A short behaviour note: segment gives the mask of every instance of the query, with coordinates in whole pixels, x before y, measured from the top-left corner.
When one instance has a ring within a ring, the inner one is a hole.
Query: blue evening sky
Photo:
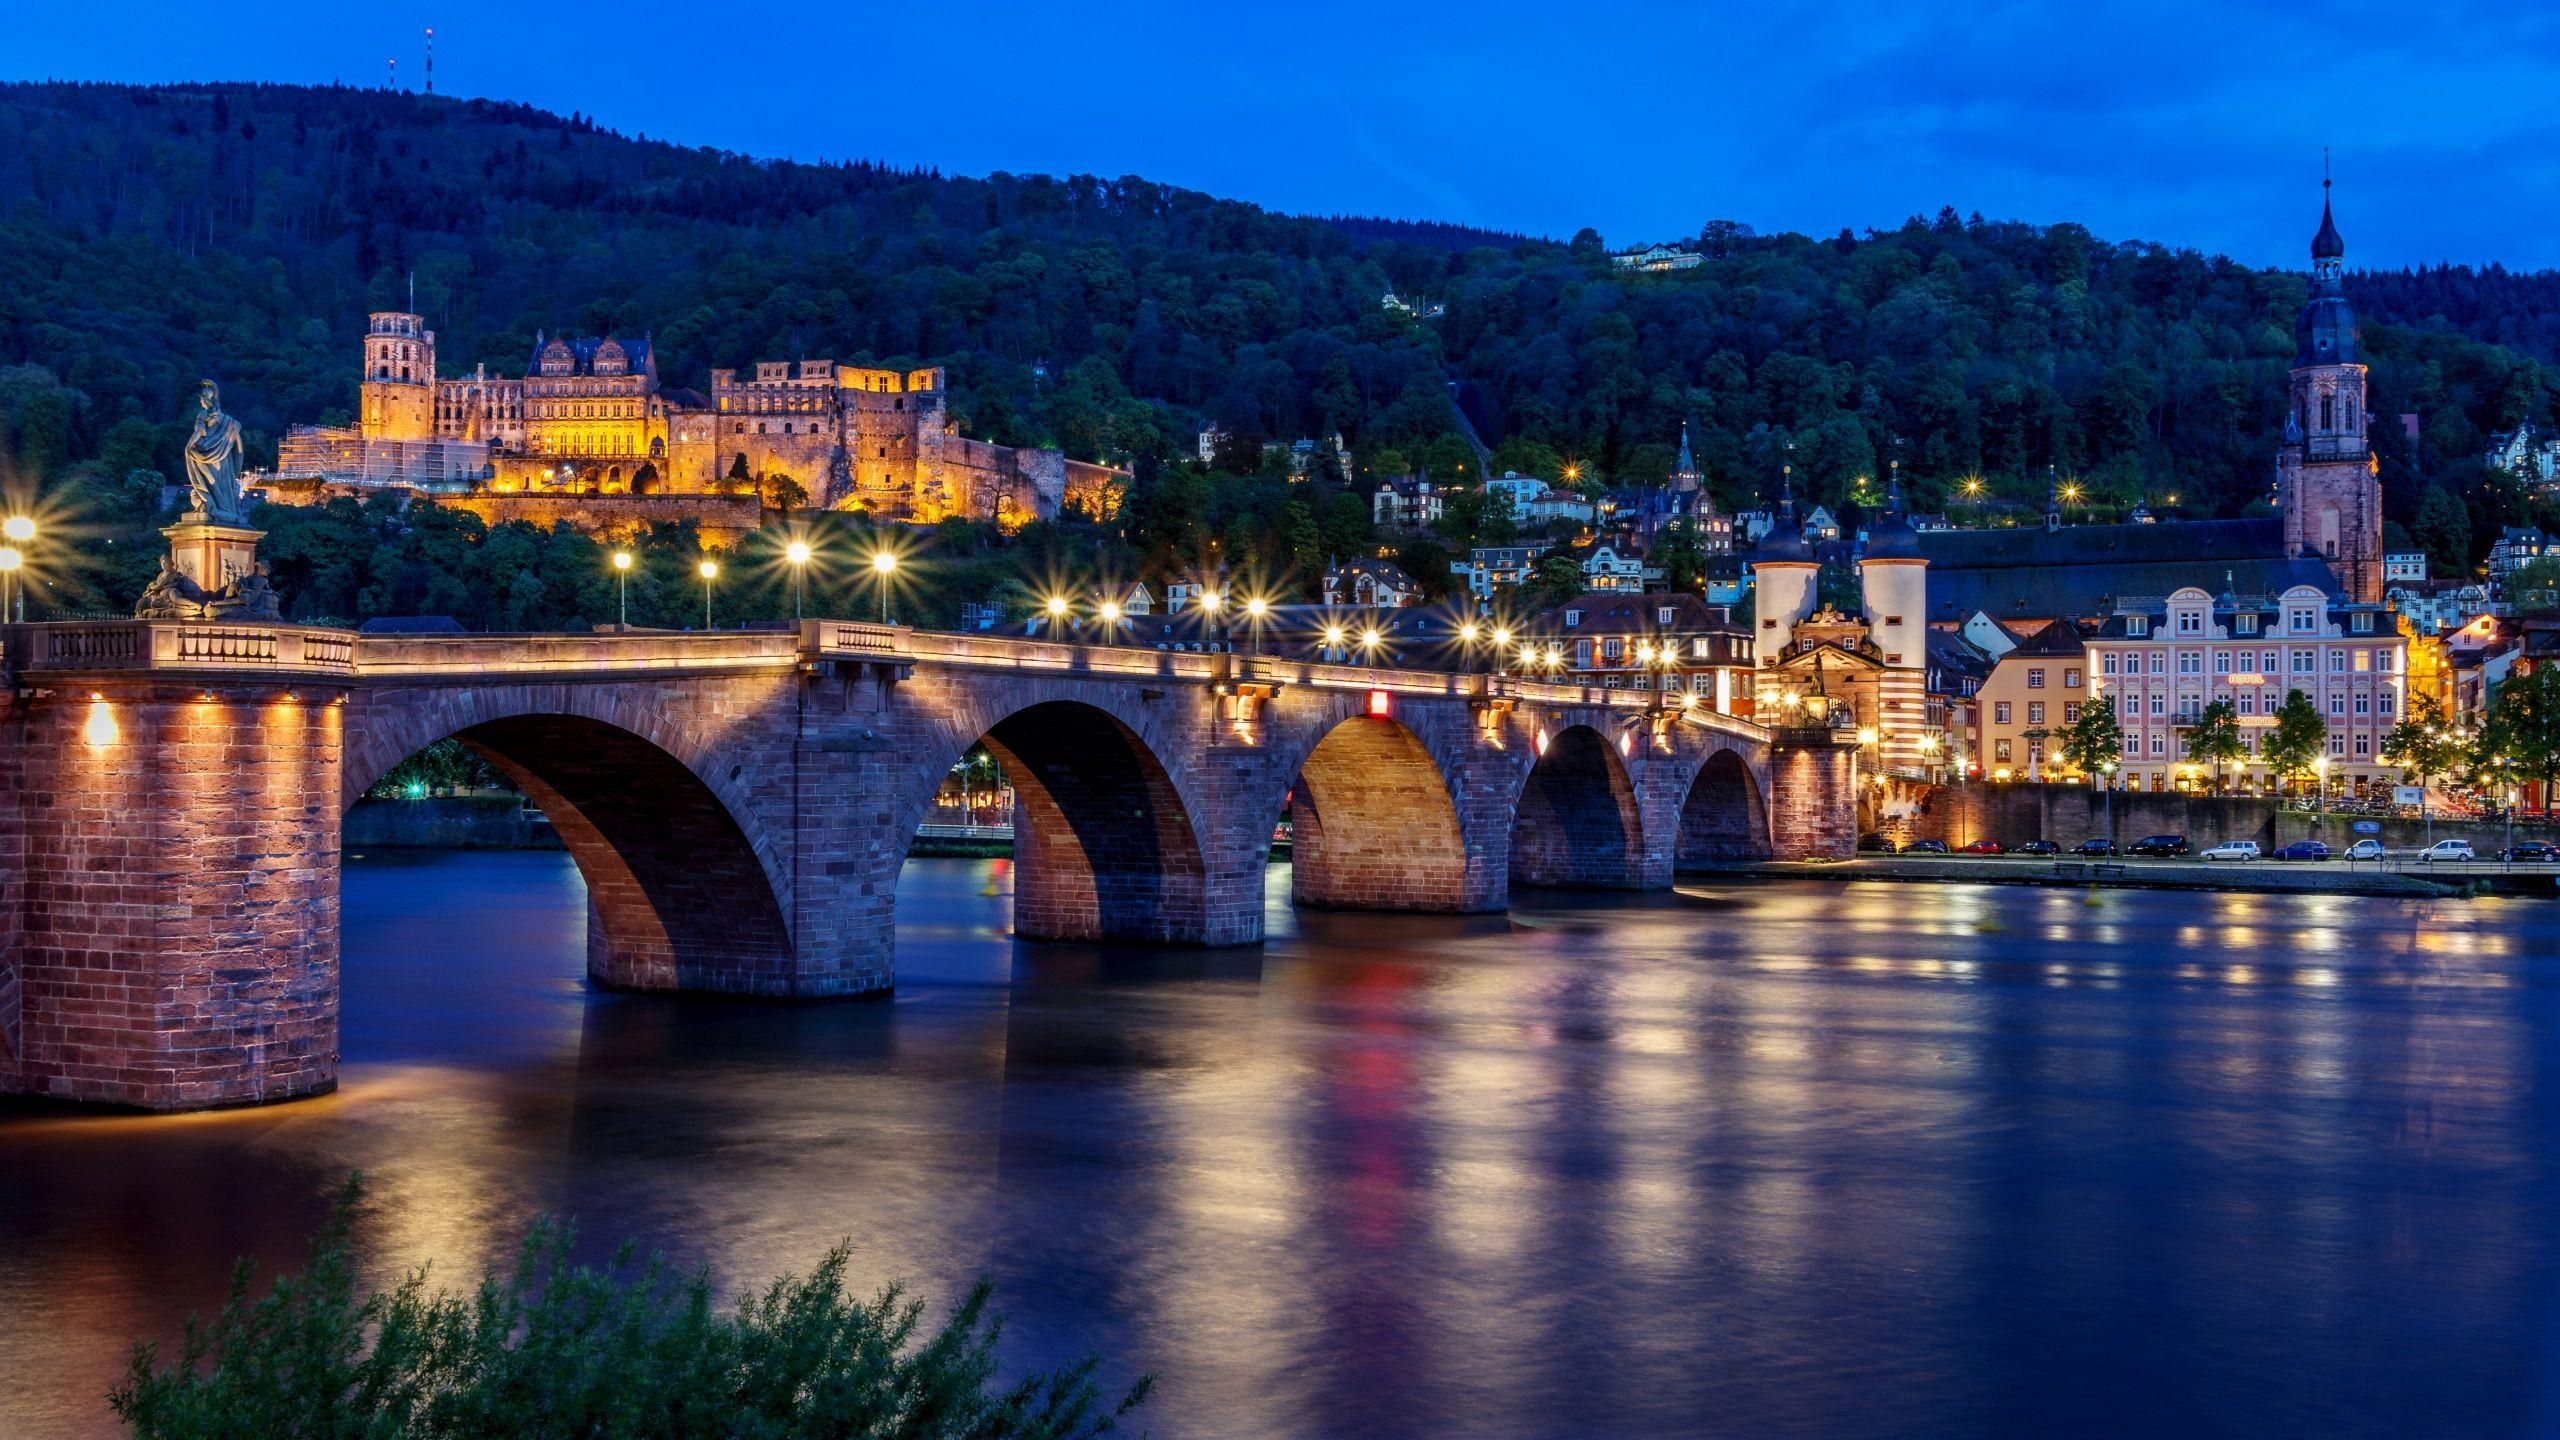
[[[2425,5],[2264,0],[2173,0],[2151,5],[1833,0],[1829,3],[1257,3],[864,3],[750,6],[641,0],[610,5],[432,0],[420,4],[114,2],[24,4],[0,29],[0,79],[381,81],[389,56],[414,88],[424,25],[436,26],[438,90],[586,112],[621,131],[769,156],[875,159],[948,171],[1135,174],[1297,212],[1440,218],[1563,238],[1587,223],[1615,246],[1692,234],[1710,217],[1824,235],[1953,206],[1999,218],[2082,221],[2107,238],[2148,238],[2267,263],[2302,264],[2317,214],[2321,146],[2333,146],[2351,265],[2395,266],[2447,260],[2560,265],[2560,7],[2433,0]]]

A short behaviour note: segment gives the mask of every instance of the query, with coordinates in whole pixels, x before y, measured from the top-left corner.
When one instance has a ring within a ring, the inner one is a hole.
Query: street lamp
[[[890,622],[890,583],[898,563],[895,554],[884,548],[874,552],[871,563],[879,593],[881,623],[886,624]]]
[[[0,621],[24,622],[24,582],[20,571],[24,561],[24,551],[37,536],[37,525],[30,516],[13,515],[0,522],[0,538],[6,539],[6,559],[0,561],[0,569],[6,572],[9,595],[0,595]]]
[[[1049,635],[1054,641],[1060,634],[1069,614],[1069,603],[1065,596],[1053,593],[1045,602],[1044,610],[1048,618]]]
[[[786,549],[786,558],[794,569],[795,622],[804,619],[805,583],[805,568],[812,555],[811,547],[803,540],[793,540]]]
[[[1363,630],[1360,640],[1364,664],[1375,664],[1376,653],[1382,642],[1381,632],[1372,626]]]
[[[2115,777],[2119,763],[2112,758],[2101,764],[2099,768],[2105,778],[2103,785],[2105,797],[2105,823],[2109,844],[2112,849],[2114,834],[2112,819],[2112,797],[2116,790]]]
[[[1335,655],[1344,645],[1346,633],[1342,626],[1335,624],[1328,624],[1322,633],[1325,656],[1328,661],[1334,659]]]
[[[1103,627],[1103,639],[1105,644],[1115,644],[1117,628],[1123,613],[1121,605],[1115,601],[1105,601],[1099,608],[1099,618]]]
[[[712,627],[713,584],[720,570],[716,561],[706,558],[698,565],[698,573],[703,582],[704,598],[704,629],[708,632]]]
[[[628,578],[635,557],[627,550],[617,550],[612,554],[611,563],[617,575],[619,595],[620,619],[621,629],[628,631]]]
[[[2319,818],[2315,823],[2315,828],[2325,828],[2326,788],[2326,772],[2329,767],[2329,757],[2324,754],[2315,757],[2312,765],[2315,775],[2316,796],[2315,811]]]

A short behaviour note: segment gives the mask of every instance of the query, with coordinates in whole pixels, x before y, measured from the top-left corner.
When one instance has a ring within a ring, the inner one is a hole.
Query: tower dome
[[[1922,559],[1917,533],[1909,523],[1903,493],[1899,483],[1897,461],[1884,512],[1868,529],[1861,561]]]

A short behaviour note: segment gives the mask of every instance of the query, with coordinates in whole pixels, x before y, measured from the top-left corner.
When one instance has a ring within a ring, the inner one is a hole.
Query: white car
[[[2446,839],[2438,841],[2418,854],[2417,859],[2423,863],[2468,862],[2476,859],[2474,849],[2470,841],[2463,839]]]
[[[2245,840],[2226,840],[2204,851],[2201,857],[2205,862],[2224,861],[2249,862],[2260,858],[2260,847],[2257,842]]]
[[[2381,861],[2385,856],[2385,848],[2379,839],[2367,838],[2356,841],[2343,852],[2343,858],[2349,861]]]

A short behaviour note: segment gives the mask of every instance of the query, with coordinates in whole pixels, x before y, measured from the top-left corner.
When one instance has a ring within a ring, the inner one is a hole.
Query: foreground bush
[[[865,1303],[846,1295],[841,1245],[805,1277],[784,1277],[725,1311],[715,1306],[705,1274],[672,1277],[656,1257],[639,1263],[628,1244],[604,1270],[570,1263],[571,1228],[545,1221],[530,1230],[512,1273],[488,1275],[470,1294],[430,1288],[423,1268],[391,1290],[359,1295],[351,1235],[357,1207],[352,1183],[312,1245],[309,1265],[252,1299],[246,1264],[210,1326],[191,1322],[176,1361],[164,1367],[152,1346],[137,1345],[127,1380],[110,1395],[115,1412],[147,1440],[318,1437],[725,1437],[895,1437],[899,1440],[1039,1440],[1100,1435],[1145,1398],[1146,1380],[1106,1409],[1090,1359],[1000,1387],[992,1352],[1001,1326],[982,1281],[938,1331],[921,1331],[922,1304],[891,1288]]]

